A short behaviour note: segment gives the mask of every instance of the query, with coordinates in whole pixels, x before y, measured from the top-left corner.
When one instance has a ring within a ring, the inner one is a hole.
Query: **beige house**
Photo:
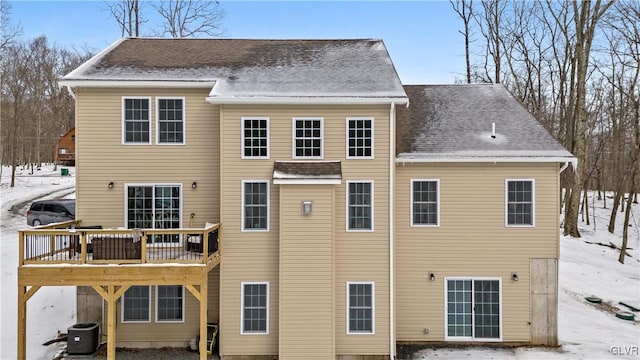
[[[394,359],[397,343],[448,343],[557,344],[557,260],[559,256],[559,173],[575,160],[501,85],[402,86],[382,40],[191,40],[127,38],[118,41],[60,80],[76,99],[77,228],[72,231],[43,229],[22,232],[22,242],[38,241],[39,235],[75,237],[77,253],[64,246],[48,255],[21,253],[19,276],[22,307],[39,286],[65,283],[78,286],[78,321],[100,323],[113,359],[116,347],[186,346],[195,335],[206,335],[206,322],[219,324],[219,355],[224,359]],[[59,265],[62,280],[50,281],[41,266]],[[97,224],[104,230],[85,228]],[[122,255],[113,255],[121,245]]]

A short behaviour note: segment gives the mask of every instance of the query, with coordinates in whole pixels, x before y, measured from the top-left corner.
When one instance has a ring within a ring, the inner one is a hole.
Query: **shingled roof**
[[[409,98],[410,107],[398,106],[397,117],[397,141],[396,153],[399,160],[444,161],[466,159],[482,159],[521,158],[525,161],[575,161],[573,156],[501,85],[482,84],[470,85],[406,85],[405,90]],[[492,137],[492,126],[495,122],[495,137]]]
[[[123,38],[63,78],[61,82],[72,83],[78,86],[91,82],[122,81],[185,81],[215,83],[209,97],[341,97],[406,99],[406,95],[384,44],[382,40],[370,39],[335,40],[279,40]]]

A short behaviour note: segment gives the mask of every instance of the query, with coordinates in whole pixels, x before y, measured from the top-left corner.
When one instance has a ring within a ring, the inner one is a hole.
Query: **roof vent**
[[[496,122],[492,122],[492,129],[491,138],[494,139],[496,138],[495,123]]]

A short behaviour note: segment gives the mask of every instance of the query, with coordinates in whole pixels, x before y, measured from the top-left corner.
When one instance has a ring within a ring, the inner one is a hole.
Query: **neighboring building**
[[[75,127],[69,131],[58,139],[54,151],[54,162],[59,165],[71,166],[75,166]]]
[[[183,346],[203,329],[203,321],[220,323],[220,354],[223,359],[329,359],[393,359],[397,343],[496,342],[507,344],[557,344],[557,261],[559,257],[559,172],[576,160],[500,85],[403,86],[381,40],[220,40],[126,38],[119,40],[61,80],[75,96],[78,137],[76,216],[85,224],[99,224],[106,228],[179,229],[201,227],[207,222],[221,224],[219,261],[205,266],[201,283],[173,276],[192,268],[158,264],[146,277],[85,279],[66,284],[87,285],[78,291],[78,321],[98,321],[117,338],[117,347]],[[185,244],[172,235],[154,235],[148,231],[146,262],[155,245]],[[107,267],[103,271],[145,272],[148,264],[133,263]]]

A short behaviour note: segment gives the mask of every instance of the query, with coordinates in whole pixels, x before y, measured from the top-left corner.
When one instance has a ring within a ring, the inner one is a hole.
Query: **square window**
[[[121,305],[122,303],[122,322],[150,322],[150,286],[131,286],[123,295]]]

